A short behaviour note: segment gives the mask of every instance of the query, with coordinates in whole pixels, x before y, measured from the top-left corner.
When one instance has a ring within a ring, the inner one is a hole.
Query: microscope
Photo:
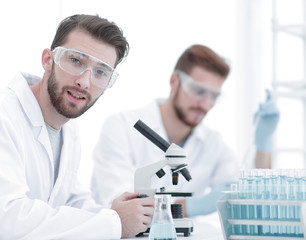
[[[163,151],[165,152],[165,159],[145,166],[137,169],[135,172],[134,183],[135,192],[138,192],[140,197],[144,197],[148,196],[153,198],[155,194],[169,194],[174,197],[188,197],[192,196],[192,193],[184,192],[166,192],[164,188],[162,188],[158,191],[150,187],[151,185],[151,177],[155,174],[161,179],[165,174],[163,169],[166,165],[170,166],[172,174],[172,184],[177,186],[179,174],[183,175],[186,180],[188,181],[192,180],[190,174],[187,168],[186,159],[186,155],[184,149],[175,144],[174,143],[170,144],[161,137],[149,127],[139,119],[134,126],[138,131]],[[188,218],[184,218],[183,209],[181,204],[172,204],[171,209],[175,227],[177,233],[182,233],[186,236],[189,236],[192,231],[193,233],[193,224],[192,220]]]

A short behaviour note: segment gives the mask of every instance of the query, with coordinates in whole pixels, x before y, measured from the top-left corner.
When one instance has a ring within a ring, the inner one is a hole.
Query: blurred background
[[[208,46],[228,60],[231,67],[231,72],[223,88],[224,94],[223,98],[207,116],[204,121],[211,127],[220,131],[228,145],[237,153],[242,166],[251,166],[254,152],[253,140],[254,136],[253,115],[261,102],[265,101],[265,89],[271,89],[276,99],[281,115],[274,141],[272,168],[305,168],[305,141],[306,137],[305,122],[305,53],[305,4],[303,0],[156,0],[85,0],[11,0],[0,2],[0,27],[1,31],[0,46],[1,53],[0,62],[2,75],[0,83],[0,88],[5,87],[18,71],[26,72],[42,76],[41,55],[44,48],[49,48],[59,22],[67,16],[79,13],[97,14],[114,22],[121,28],[130,45],[129,57],[117,67],[120,76],[113,88],[109,89],[89,111],[78,119],[82,144],[80,179],[84,185],[89,186],[92,163],[91,154],[98,137],[104,119],[109,115],[116,112],[140,107],[158,97],[167,97],[170,89],[169,79],[177,59],[186,48],[193,44],[202,44]]]

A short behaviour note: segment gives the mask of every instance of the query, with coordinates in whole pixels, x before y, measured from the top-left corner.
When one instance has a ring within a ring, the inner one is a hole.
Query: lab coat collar
[[[45,123],[41,109],[38,102],[31,89],[30,86],[35,84],[42,80],[38,77],[34,75],[19,72],[17,75],[9,85],[9,86],[16,94],[26,114],[34,127],[37,126],[44,126],[45,128]],[[73,129],[72,125],[69,123],[73,120],[68,120],[70,121],[63,125],[63,128],[69,128],[64,131],[66,131],[69,129]],[[75,135],[72,132],[73,136]]]
[[[15,92],[23,109],[28,117],[30,122],[31,122],[34,127],[42,126],[45,124],[43,116],[39,105],[38,102],[29,86],[29,85],[33,85],[41,80],[39,77],[19,72],[16,76],[8,86],[11,89]],[[39,114],[36,113],[41,113]]]

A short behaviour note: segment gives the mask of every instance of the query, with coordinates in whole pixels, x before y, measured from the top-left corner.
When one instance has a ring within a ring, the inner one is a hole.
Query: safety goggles
[[[196,99],[203,100],[201,99],[206,99],[208,96],[210,100],[211,100],[213,104],[217,101],[221,94],[220,90],[207,85],[203,83],[200,83],[196,81],[187,74],[184,72],[180,70],[176,70],[175,72],[177,73],[181,84],[185,92],[190,96]]]
[[[77,76],[82,75],[85,71],[90,70],[91,74],[91,80],[94,85],[100,88],[104,89],[108,87],[112,87],[118,75],[114,68],[113,68],[106,63],[97,58],[85,53],[80,51],[59,46],[53,50],[54,62],[64,71],[72,75]]]

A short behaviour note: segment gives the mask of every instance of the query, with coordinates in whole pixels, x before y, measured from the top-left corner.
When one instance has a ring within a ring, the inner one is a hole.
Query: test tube
[[[240,209],[239,205],[235,204],[231,204],[230,208],[231,214],[231,218],[236,220],[241,218],[240,213]],[[231,184],[231,199],[238,199],[238,193],[237,184]],[[240,225],[234,224],[233,224],[231,228],[232,229],[232,233],[233,235],[237,235],[241,234],[240,229]]]
[[[263,172],[263,200],[269,201],[270,200],[271,188],[271,173],[269,169],[265,169]],[[262,218],[267,221],[270,220],[270,205],[266,204],[264,204],[262,210]],[[263,231],[263,235],[269,236],[271,234],[270,225],[264,225],[262,231]]]
[[[279,200],[287,201],[287,170],[285,169],[280,169],[279,172]],[[279,220],[287,221],[287,206],[285,205],[280,205],[279,208]],[[287,226],[280,226],[279,229],[279,233],[281,236],[285,236],[287,233]]]
[[[286,177],[287,185],[287,197],[288,201],[292,201],[296,199],[295,194],[296,189],[295,184],[295,172],[293,169],[289,169],[288,172],[287,179]],[[287,219],[291,221],[293,221],[296,219],[295,214],[296,210],[294,205],[288,205],[287,208]],[[287,226],[287,235],[292,236],[296,236],[296,227],[294,226]]]
[[[255,199],[255,170],[253,169],[248,173],[247,182],[248,186],[247,191],[247,199],[251,199],[249,200]],[[255,219],[255,205],[253,204],[248,204],[247,207],[247,219]],[[258,233],[257,226],[253,225],[248,225],[247,228],[247,234],[250,235],[257,235]]]
[[[271,171],[271,178],[270,176],[271,182],[271,188],[270,199],[273,200],[278,200],[278,174],[277,170],[273,169]],[[278,219],[278,205],[272,203],[270,207],[270,216],[271,220],[273,220],[277,221]],[[278,236],[279,232],[279,226],[277,225],[271,225],[270,230],[271,228],[271,235],[274,236]]]
[[[255,175],[255,179],[254,183],[255,187],[254,192],[254,198],[257,200],[262,200],[263,198],[263,169],[255,169],[254,171]],[[260,220],[262,220],[262,205],[259,204],[255,206],[255,219]],[[257,225],[259,226],[255,226],[255,234],[262,235],[263,233],[263,226],[261,225]]]
[[[239,181],[239,199],[243,200],[247,199],[247,192],[248,186],[247,175],[247,171],[244,169],[243,168],[240,172]],[[242,204],[240,206],[240,213],[241,219],[247,219],[247,206],[248,205]],[[246,235],[247,233],[247,226],[242,224],[240,226],[240,231],[241,235]]]
[[[305,170],[296,170],[295,173],[295,184],[296,188],[295,192],[296,200],[299,201],[303,201],[303,185],[301,184],[303,183],[302,179],[304,175],[306,177],[305,172],[306,174]],[[301,211],[301,207],[300,205],[296,205],[295,208],[295,218],[297,221],[301,221],[301,216],[300,218]],[[303,235],[303,231],[301,226],[297,226],[296,229],[296,233],[297,237],[302,237]]]

